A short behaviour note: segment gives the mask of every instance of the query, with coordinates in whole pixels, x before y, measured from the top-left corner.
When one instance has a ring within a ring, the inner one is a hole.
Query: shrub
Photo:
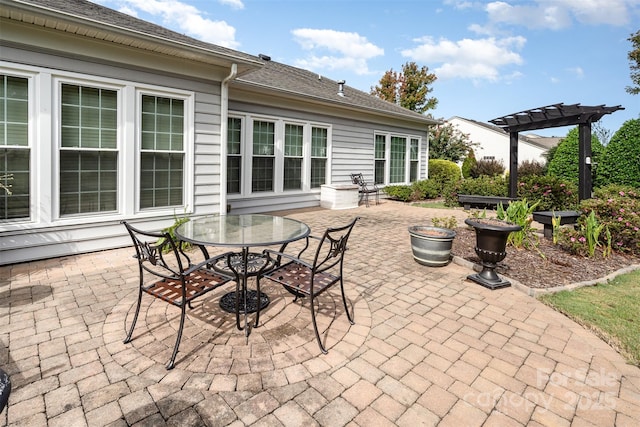
[[[446,188],[442,195],[445,197],[445,205],[450,206],[458,206],[458,202],[457,198],[458,194],[469,194],[485,196],[493,196],[506,197],[508,194],[508,182],[504,177],[500,176],[491,177],[489,176],[480,176],[482,177],[461,180],[454,184]]]
[[[470,170],[470,174],[472,178],[477,178],[481,176],[490,176],[490,177],[504,174],[505,168],[502,162],[494,159],[481,159],[476,162]]]
[[[578,185],[579,165],[579,131],[577,127],[570,130],[565,138],[561,140],[553,156],[548,165],[548,175],[559,177],[574,183]],[[595,136],[596,135],[592,135],[592,163],[599,163],[604,151],[603,147]],[[596,174],[595,182],[600,168],[596,167],[594,171]]]
[[[452,216],[448,217],[436,217],[432,218],[432,222],[433,226],[443,228],[454,230],[456,229],[458,225],[455,216]]]
[[[580,210],[586,215],[593,211],[599,223],[604,224],[608,229],[611,235],[612,249],[616,251],[627,252],[640,256],[640,190],[628,186],[610,185],[596,190],[594,198],[583,200],[580,204]]]
[[[577,208],[578,202],[578,191],[577,187],[573,182],[553,176],[530,176],[522,179],[518,184],[517,194],[519,198],[524,199],[526,198],[532,202],[538,202],[538,210],[543,211],[573,210]]]
[[[600,162],[596,167],[597,173],[597,185],[615,184],[628,185],[636,188],[640,188],[640,119],[633,119],[625,122],[620,129],[616,132],[607,146]]]
[[[416,181],[412,184],[412,188],[415,193],[421,195],[421,197],[416,197],[415,200],[425,199],[433,199],[441,195],[441,187],[439,183],[435,180],[431,179],[423,180]]]
[[[383,188],[384,192],[392,199],[406,202],[411,200],[412,195],[413,191],[412,187],[408,185],[388,185]]]
[[[530,161],[529,160],[525,160],[518,165],[518,171],[517,169],[519,179],[525,178],[531,176],[542,176],[546,175],[546,165],[540,162],[534,160]]]
[[[467,156],[464,160],[461,169],[463,178],[470,178],[471,176],[471,170],[475,165],[477,162],[473,149],[470,149]]]
[[[428,165],[429,179],[437,183],[438,191],[439,195],[443,193],[443,189],[448,185],[456,182],[461,179],[461,171],[457,164],[449,160],[435,159],[429,159]]]

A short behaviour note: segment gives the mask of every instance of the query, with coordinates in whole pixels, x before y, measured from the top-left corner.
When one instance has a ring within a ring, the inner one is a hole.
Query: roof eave
[[[204,47],[191,45],[183,42],[162,37],[99,21],[34,4],[14,0],[10,2],[6,0],[0,0],[0,4],[3,8],[2,15],[9,19],[20,21],[48,28],[53,28],[67,32],[153,52],[220,66],[227,66],[232,63],[236,63],[240,67],[239,74],[261,67],[262,63],[257,56],[254,61],[250,56],[227,54],[213,51]]]

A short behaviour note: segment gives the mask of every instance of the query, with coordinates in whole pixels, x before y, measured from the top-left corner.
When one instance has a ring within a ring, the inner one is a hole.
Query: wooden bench
[[[514,201],[518,199],[508,197],[490,196],[470,195],[458,194],[458,202],[463,205],[465,210],[469,210],[471,207],[480,208],[486,208],[495,209],[500,202],[506,207],[510,201]]]
[[[582,213],[575,211],[540,211],[533,213],[533,220],[544,225],[544,237],[550,239],[553,237],[553,227],[552,220],[554,216],[560,218],[560,225],[571,224],[575,224]]]

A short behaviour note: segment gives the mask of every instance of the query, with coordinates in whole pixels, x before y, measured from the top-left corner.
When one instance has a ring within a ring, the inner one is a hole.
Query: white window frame
[[[298,194],[312,192],[321,192],[319,187],[311,188],[311,131],[313,127],[327,129],[327,139],[326,172],[325,183],[330,184],[330,177],[332,141],[332,128],[330,124],[279,117],[237,112],[229,112],[229,118],[237,118],[242,121],[241,150],[241,193],[231,193],[227,195],[229,200],[233,200],[281,194]],[[253,125],[254,121],[274,122],[274,180],[273,191],[266,191],[252,192],[252,180],[253,138]],[[284,139],[285,125],[303,126],[302,188],[293,190],[284,190]]]
[[[39,187],[37,179],[39,174],[34,172],[38,169],[37,162],[38,157],[37,136],[38,122],[34,119],[37,117],[38,99],[37,95],[40,84],[37,72],[23,69],[17,69],[3,66],[0,62],[0,74],[21,78],[24,78],[28,80],[28,142],[25,148],[29,150],[29,213],[28,217],[5,220],[0,221],[0,225],[7,226],[34,223],[38,221],[40,217],[39,202]],[[0,146],[0,148],[5,148],[9,146]]]
[[[417,177],[420,177],[422,166],[420,163],[420,154],[422,151],[422,137],[412,134],[404,134],[391,132],[375,131],[373,140],[374,152],[374,163],[373,167],[375,168],[375,137],[381,135],[385,137],[385,160],[384,183],[381,185],[395,185],[410,184],[411,146],[411,140],[418,140],[418,164]],[[391,138],[393,137],[404,138],[406,146],[405,149],[405,154],[404,181],[398,182],[390,182],[391,147]]]

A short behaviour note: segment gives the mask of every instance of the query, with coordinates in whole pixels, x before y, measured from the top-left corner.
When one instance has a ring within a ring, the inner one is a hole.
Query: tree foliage
[[[430,86],[436,81],[437,77],[433,73],[429,73],[428,67],[424,66],[419,69],[415,62],[407,62],[402,67],[402,72],[397,72],[392,69],[384,73],[377,86],[371,88],[371,94],[385,100],[399,105],[412,111],[423,113],[428,110],[435,109],[438,101],[435,97],[428,97],[428,94],[434,89]]]
[[[602,185],[612,184],[627,185],[640,188],[640,118],[626,121],[614,135],[608,145],[605,153],[598,167],[598,180],[597,184]]]
[[[429,127],[429,159],[440,159],[449,160],[456,163],[462,161],[473,147],[479,145],[470,140],[468,134],[463,133],[456,127],[450,123],[446,123],[439,125]]]
[[[640,93],[640,29],[628,39],[632,44],[632,50],[628,53],[628,58],[630,62],[630,75],[632,83],[632,86],[627,86],[626,91],[632,95],[636,95]]]
[[[552,176],[560,177],[577,184],[579,180],[579,129],[576,127],[570,130],[565,138],[561,140],[556,149],[553,156],[548,165],[548,174]],[[592,157],[592,163],[598,164],[604,152],[604,148],[595,135],[592,133],[591,143]],[[595,173],[599,172],[599,168],[596,166]]]

